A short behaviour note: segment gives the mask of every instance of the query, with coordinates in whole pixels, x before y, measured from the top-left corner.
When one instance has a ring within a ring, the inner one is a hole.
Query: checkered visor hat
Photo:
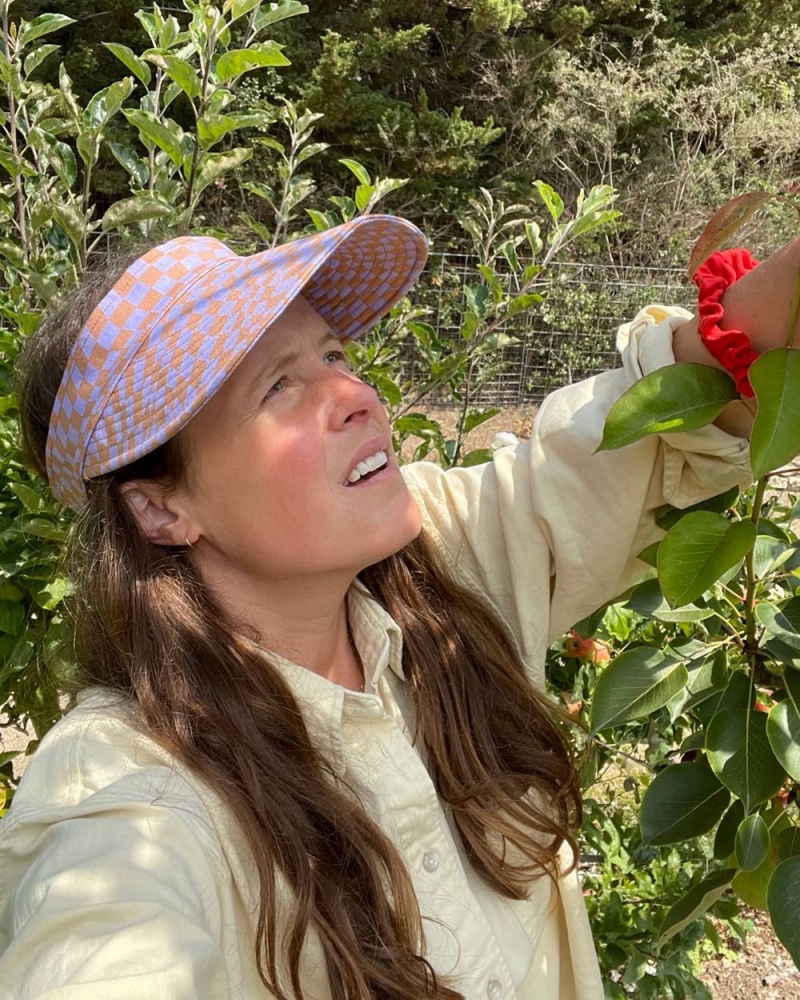
[[[56,499],[79,511],[86,501],[85,481],[120,468],[149,453],[178,432],[221,385],[262,334],[301,292],[338,337],[357,337],[384,315],[412,286],[424,266],[428,248],[424,235],[408,221],[390,216],[368,216],[264,252],[242,258],[216,238],[178,237],[144,254],[125,273],[94,310],[72,350],[52,411],[47,446],[47,474]]]

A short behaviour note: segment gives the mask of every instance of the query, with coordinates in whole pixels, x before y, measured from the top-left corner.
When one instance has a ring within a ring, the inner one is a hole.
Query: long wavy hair
[[[338,782],[328,761],[309,736],[298,705],[280,671],[241,638],[241,632],[194,569],[189,550],[161,547],[146,540],[124,499],[121,484],[133,479],[157,480],[167,491],[188,480],[191,459],[180,434],[144,458],[88,483],[88,503],[75,522],[70,545],[70,570],[76,586],[73,611],[75,651],[81,685],[103,685],[134,700],[142,729],[202,779],[229,808],[245,836],[258,877],[260,904],[254,946],[258,974],[278,1000],[304,997],[300,954],[310,928],[319,935],[334,1000],[400,1000],[462,996],[428,964],[419,905],[400,853],[348,789]],[[528,680],[514,640],[488,604],[450,578],[425,534],[359,575],[373,597],[395,618],[403,633],[403,661],[415,707],[416,737],[441,800],[449,806],[469,862],[492,890],[511,900],[525,899],[535,880],[547,876],[557,885],[559,848],[568,842],[576,865],[577,849],[570,831],[580,820],[580,792],[575,766],[552,703]],[[135,257],[125,256],[86,276],[83,285],[46,318],[20,354],[18,389],[23,444],[33,466],[45,476],[45,450],[51,410],[73,344],[93,309]],[[278,907],[280,879],[291,891],[288,911]]]

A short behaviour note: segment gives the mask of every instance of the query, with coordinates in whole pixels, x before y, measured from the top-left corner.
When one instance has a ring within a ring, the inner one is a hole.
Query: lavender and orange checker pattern
[[[266,328],[301,291],[339,337],[355,337],[365,331],[409,290],[424,266],[428,244],[419,229],[404,220],[386,216],[367,216],[327,231],[248,257],[240,257],[213,237],[180,237],[152,250],[135,262],[96,308],[74,347],[53,410],[47,448],[48,476],[53,494],[62,502],[78,510],[85,502],[84,480],[121,467],[148,453],[175,434],[217,389]]]

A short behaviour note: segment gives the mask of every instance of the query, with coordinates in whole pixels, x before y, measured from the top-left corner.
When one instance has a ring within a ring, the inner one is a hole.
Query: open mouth
[[[372,479],[388,468],[390,463],[388,453],[384,450],[379,450],[358,463],[350,473],[347,480],[344,485],[348,487],[354,486]]]

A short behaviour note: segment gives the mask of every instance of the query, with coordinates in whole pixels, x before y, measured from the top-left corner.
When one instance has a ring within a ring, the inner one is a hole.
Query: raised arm
[[[725,315],[719,326],[723,329],[739,329],[747,334],[754,349],[760,353],[785,346],[792,313],[793,301],[800,273],[800,237],[772,255],[729,287],[722,299]],[[704,347],[698,331],[698,321],[696,317],[683,324],[674,334],[673,349],[677,361],[707,364],[718,368],[722,367]],[[749,437],[754,415],[755,405],[753,400],[729,403],[715,423],[725,430],[740,437]]]

